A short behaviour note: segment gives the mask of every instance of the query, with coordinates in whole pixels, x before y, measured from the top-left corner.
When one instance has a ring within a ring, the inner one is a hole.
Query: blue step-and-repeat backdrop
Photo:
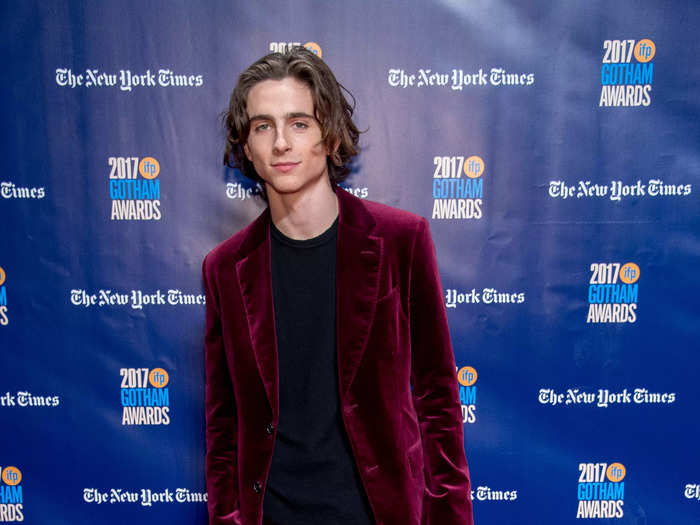
[[[203,343],[204,301],[200,268],[204,254],[259,215],[264,205],[249,182],[222,164],[224,140],[220,117],[240,71],[266,52],[301,43],[320,54],[355,97],[363,151],[345,189],[358,196],[407,209],[428,218],[436,246],[455,351],[465,435],[476,521],[477,525],[597,523],[690,525],[700,523],[699,324],[700,67],[700,7],[697,2],[616,1],[606,2],[412,0],[408,1],[3,1],[1,103],[3,116],[0,182],[0,521],[36,524],[206,524]]]

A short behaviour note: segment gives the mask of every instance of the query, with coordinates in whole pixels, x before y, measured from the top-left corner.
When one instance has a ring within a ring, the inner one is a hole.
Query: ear
[[[243,145],[243,150],[247,159],[252,162],[250,151],[247,143]]]

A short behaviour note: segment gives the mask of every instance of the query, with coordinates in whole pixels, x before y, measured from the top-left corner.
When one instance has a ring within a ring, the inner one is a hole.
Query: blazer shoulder
[[[351,194],[343,199],[356,211],[352,214],[353,218],[365,217],[362,221],[363,225],[373,224],[367,233],[382,238],[385,252],[393,259],[405,262],[412,259],[413,252],[419,238],[423,237],[430,230],[426,219],[414,213],[385,204],[365,199],[360,199]],[[359,220],[354,225],[361,224]],[[371,218],[368,222],[367,217]]]
[[[428,221],[420,215],[385,204],[368,200],[363,200],[366,209],[372,216],[375,221],[376,226],[376,230],[380,235],[399,236],[406,236],[413,237]]]
[[[265,209],[258,217],[245,227],[213,248],[205,257],[203,262],[203,266],[206,271],[215,271],[223,265],[235,264],[239,260],[243,258],[249,250],[251,245],[255,246],[264,240],[265,224],[265,220],[269,209]]]

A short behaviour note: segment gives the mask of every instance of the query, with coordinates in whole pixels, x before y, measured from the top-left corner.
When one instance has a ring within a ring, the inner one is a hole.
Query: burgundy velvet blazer
[[[377,525],[472,525],[469,471],[464,452],[461,412],[453,354],[435,252],[427,221],[413,214],[356,197],[335,187],[339,203],[337,246],[337,352],[342,418]],[[267,208],[254,222],[207,254],[202,269],[206,295],[206,475],[210,524],[261,525],[264,493],[276,436],[279,403],[277,357],[270,265],[270,214]]]

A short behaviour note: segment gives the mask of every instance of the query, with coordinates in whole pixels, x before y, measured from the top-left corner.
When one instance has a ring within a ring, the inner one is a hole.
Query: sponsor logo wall
[[[356,1],[320,3],[216,1],[173,8],[163,0],[139,5],[110,0],[67,5],[31,0],[5,10],[6,81],[0,102],[5,118],[0,185],[0,424],[5,429],[0,456],[0,522],[207,524],[205,477],[202,258],[210,249],[249,223],[264,209],[260,187],[223,163],[224,137],[220,118],[239,72],[263,54],[302,44],[326,61],[353,96],[362,152],[341,188],[359,198],[383,202],[427,217],[436,249],[453,344],[466,452],[477,524],[613,522],[697,524],[700,496],[697,417],[700,317],[698,179],[700,175],[700,68],[696,67],[700,13],[693,1],[677,2],[673,8],[648,0],[586,6],[537,2],[470,3],[439,0],[393,3]]]

